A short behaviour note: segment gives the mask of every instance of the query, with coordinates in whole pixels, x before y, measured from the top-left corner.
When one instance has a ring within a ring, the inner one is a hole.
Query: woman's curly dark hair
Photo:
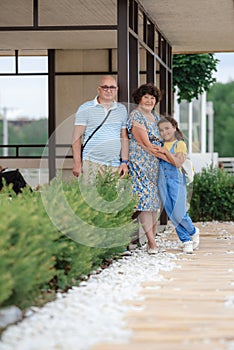
[[[147,94],[154,96],[156,100],[156,104],[160,101],[162,96],[160,91],[155,85],[151,83],[147,83],[142,85],[137,89],[133,92],[132,96],[136,104],[139,104],[143,96]]]

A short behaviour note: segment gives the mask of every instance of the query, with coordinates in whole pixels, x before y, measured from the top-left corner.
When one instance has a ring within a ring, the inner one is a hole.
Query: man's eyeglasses
[[[100,86],[100,89],[101,87],[104,91],[108,91],[109,90],[113,91],[117,89],[117,86],[111,86],[103,85],[105,86]]]

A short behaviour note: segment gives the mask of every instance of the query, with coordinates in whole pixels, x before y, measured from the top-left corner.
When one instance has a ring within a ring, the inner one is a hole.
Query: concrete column
[[[5,106],[3,109],[3,143],[4,145],[8,145],[8,126],[7,113],[7,109]],[[8,156],[8,148],[3,148],[3,156]]]
[[[200,134],[201,140],[201,150],[200,148],[201,153],[206,153],[206,93],[204,90],[204,92],[201,96],[201,136]]]
[[[174,117],[177,121],[179,126],[180,122],[180,104],[178,102],[178,87],[176,87],[174,95]]]
[[[192,102],[189,103],[189,107],[188,124],[188,153],[191,154],[192,152],[192,147],[193,141],[192,137],[193,123],[193,106]]]
[[[207,106],[208,124],[208,152],[211,153],[212,158],[213,158],[214,146],[214,116],[213,103],[212,101],[208,101],[206,106]]]

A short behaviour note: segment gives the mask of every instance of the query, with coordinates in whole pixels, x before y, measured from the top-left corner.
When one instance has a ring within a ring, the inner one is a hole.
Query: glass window
[[[48,71],[48,61],[47,57],[43,56],[39,57],[31,56],[19,56],[18,61],[19,62],[18,69],[19,73],[47,73]]]
[[[140,71],[144,71],[145,73],[146,69],[146,61],[147,57],[146,55],[146,51],[141,45],[140,47],[140,51],[139,49],[140,55],[139,54],[140,66]]]
[[[7,117],[10,119],[26,118],[31,119],[48,118],[48,104],[47,100],[48,90],[48,76],[4,76],[0,77],[0,109],[4,108],[7,112]]]
[[[155,48],[154,49],[156,54],[159,54],[159,37],[157,29],[155,32]]]
[[[0,59],[0,74],[3,73],[15,73],[15,58],[14,56],[10,57],[9,56],[5,57],[6,56],[1,56]]]
[[[47,99],[48,91],[48,80],[47,76],[0,76],[0,144],[16,145],[25,144],[44,144],[47,142],[48,134],[47,126],[48,122],[48,103]],[[9,148],[0,148],[0,155],[4,154],[4,156],[10,155],[15,157],[15,147]],[[41,155],[42,149],[38,148],[28,148],[27,152],[30,152],[30,155]],[[26,150],[21,150],[19,155],[26,155]]]
[[[144,16],[142,12],[142,11],[139,10],[138,15],[138,31],[139,39],[143,41],[144,39]]]

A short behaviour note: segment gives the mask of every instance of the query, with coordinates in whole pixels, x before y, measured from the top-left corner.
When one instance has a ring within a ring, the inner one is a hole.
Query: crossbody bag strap
[[[107,114],[101,123],[92,133],[88,138],[85,143],[84,143],[82,147],[82,151],[83,151],[85,147],[90,140],[93,136],[101,127],[105,122],[107,119],[111,111],[110,109]]]

